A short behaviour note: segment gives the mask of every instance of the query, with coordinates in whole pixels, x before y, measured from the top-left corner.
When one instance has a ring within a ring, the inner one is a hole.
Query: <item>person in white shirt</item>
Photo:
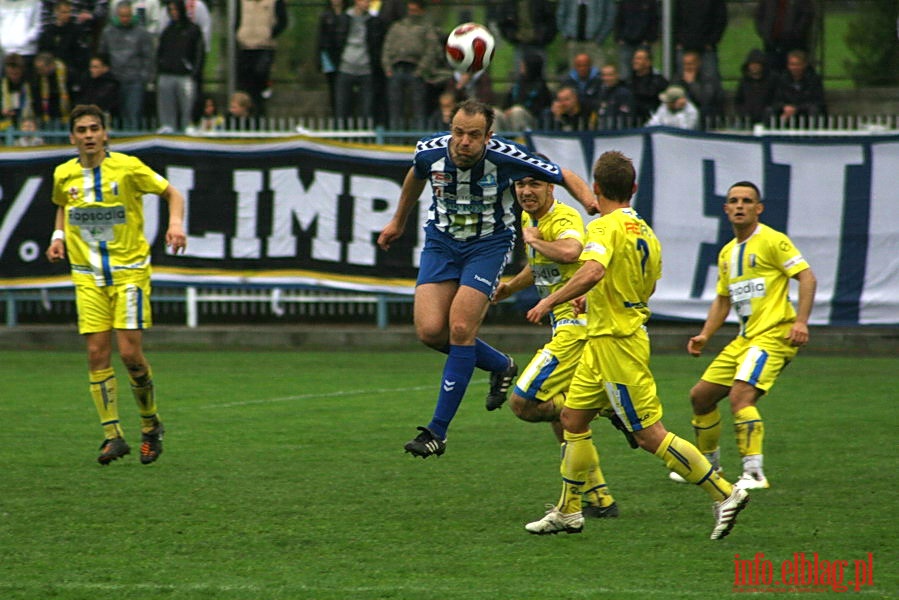
[[[670,86],[658,96],[661,102],[657,110],[653,113],[646,126],[660,125],[685,129],[698,129],[699,123],[699,112],[695,105],[690,102],[684,89],[679,86]]]

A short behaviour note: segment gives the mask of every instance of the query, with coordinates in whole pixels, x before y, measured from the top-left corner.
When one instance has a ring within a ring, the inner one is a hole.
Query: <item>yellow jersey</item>
[[[548,212],[541,218],[535,219],[525,211],[521,214],[521,227],[537,227],[543,240],[552,241],[564,239],[575,239],[584,245],[584,230],[583,219],[577,210],[555,199]],[[567,264],[557,263],[530,247],[526,247],[527,257],[534,276],[535,286],[541,298],[545,297],[564,286],[581,265],[580,261]],[[555,307],[550,314],[550,320],[554,332],[557,327],[572,325],[583,326],[587,323],[583,315],[575,315],[570,303],[566,302]]]
[[[789,298],[789,279],[810,266],[785,234],[760,223],[748,239],[740,243],[734,238],[719,252],[718,265],[717,295],[728,296],[740,323],[740,336],[754,337],[784,323],[795,321],[796,312]]]
[[[107,154],[99,167],[88,169],[82,167],[77,157],[55,168],[52,202],[65,210],[65,241],[73,279],[76,284],[93,282],[100,287],[138,281],[150,275],[150,247],[144,235],[143,194],[161,194],[168,186],[167,180],[144,164],[140,159],[120,153],[111,152]]]
[[[645,324],[651,314],[648,302],[661,275],[661,245],[653,231],[632,207],[618,209],[591,222],[587,228],[587,242],[579,260],[586,262],[592,260],[599,262],[606,270],[604,277],[587,293],[588,335],[624,337],[632,334]]]

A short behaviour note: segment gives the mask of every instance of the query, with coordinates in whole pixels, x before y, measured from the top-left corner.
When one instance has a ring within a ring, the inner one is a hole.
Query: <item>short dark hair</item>
[[[456,105],[450,117],[451,121],[459,111],[472,116],[481,114],[485,117],[486,123],[486,131],[491,132],[495,117],[495,111],[490,105],[473,99],[468,99]]]
[[[607,151],[601,155],[594,166],[593,177],[603,196],[616,202],[628,202],[633,192],[633,187],[636,180],[636,172],[631,159],[619,151]]]
[[[103,129],[107,129],[106,116],[103,110],[98,106],[94,104],[79,104],[74,107],[71,112],[69,118],[70,132],[74,132],[75,123],[79,119],[85,116],[93,116],[98,118]]]
[[[742,180],[732,184],[728,189],[728,196],[731,189],[735,187],[747,187],[753,189],[760,203],[762,200],[761,193],[758,187],[752,182],[746,180]]]

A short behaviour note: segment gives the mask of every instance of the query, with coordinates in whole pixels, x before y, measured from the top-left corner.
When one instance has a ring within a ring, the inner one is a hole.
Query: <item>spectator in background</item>
[[[496,15],[497,24],[502,37],[514,46],[516,63],[520,61],[528,54],[536,54],[541,56],[544,62],[547,60],[547,46],[552,43],[557,33],[556,18],[556,10],[554,4],[548,0],[502,0],[497,8]]]
[[[132,4],[127,0],[123,0],[116,5],[117,23],[108,23],[101,36],[98,54],[108,56],[111,73],[119,83],[119,113],[122,127],[127,130],[135,130],[141,128],[144,114],[144,99],[147,86],[152,80],[155,67],[154,43],[151,34],[141,25],[135,21]]]
[[[776,84],[776,78],[768,67],[766,54],[757,48],[749,52],[741,68],[742,75],[737,87],[734,102],[736,114],[754,124],[766,121],[771,112],[775,94]]]
[[[726,0],[674,0],[673,31],[677,64],[682,64],[682,53],[689,51],[698,52],[701,56],[704,75],[720,81],[720,73],[718,65],[717,47],[726,28],[728,19]]]
[[[497,129],[501,131],[516,132],[528,129],[533,129],[537,124],[538,120],[552,104],[553,97],[543,73],[544,59],[539,53],[527,53],[519,62],[519,73],[509,90],[505,99],[503,112],[497,114]]]
[[[208,8],[203,0],[185,0],[185,7],[189,20],[198,26],[202,33],[204,44],[203,62],[195,70],[194,80],[195,90],[191,122],[198,121],[203,111],[203,78],[205,62],[205,58],[212,49],[212,19]],[[164,11],[160,21],[163,29],[169,24],[168,12]]]
[[[571,86],[576,88],[581,103],[592,107],[596,106],[599,93],[602,83],[599,67],[594,66],[592,57],[587,53],[579,53],[572,58],[572,68],[560,83],[560,87]]]
[[[336,116],[337,112],[336,103],[336,90],[337,70],[340,59],[340,52],[337,35],[337,26],[338,18],[344,11],[345,4],[344,0],[326,0],[326,6],[319,15],[316,48],[316,58],[318,70],[324,74],[328,85],[331,114]]]
[[[452,117],[453,110],[460,99],[454,89],[446,89],[438,96],[438,106],[428,119],[428,128],[438,132],[449,131]]]
[[[34,71],[32,87],[34,106],[33,111],[35,118],[44,126],[58,127],[67,121],[72,108],[69,78],[65,64],[51,54],[44,52],[37,55],[34,61]]]
[[[699,125],[699,111],[689,100],[684,89],[680,86],[670,85],[659,97],[661,104],[646,124],[648,126],[666,126],[684,129],[695,130]]]
[[[755,27],[764,44],[764,48],[771,69],[778,73],[785,69],[787,52],[797,49],[808,52],[810,48],[810,37],[815,15],[815,8],[812,0],[759,0],[755,15]]]
[[[265,115],[265,96],[270,96],[271,72],[277,46],[276,37],[286,29],[288,23],[287,9],[284,0],[240,0],[237,4],[236,28],[237,52],[237,75],[238,87],[250,94],[259,115]]]
[[[0,79],[0,131],[11,126],[18,128],[22,121],[27,118],[33,118],[33,95],[31,85],[25,76],[25,61],[20,55],[13,53],[4,56],[4,66],[3,75]]]
[[[583,131],[596,129],[597,121],[596,113],[591,107],[580,102],[577,90],[571,86],[563,86],[557,90],[555,98],[550,107],[543,114],[543,126],[547,129],[561,131]]]
[[[170,133],[187,129],[191,125],[193,107],[196,91],[195,83],[196,71],[203,62],[204,44],[200,28],[188,19],[183,0],[168,0],[167,5],[170,21],[169,25],[163,30],[157,52],[157,109],[160,128],[158,133]]]
[[[380,62],[385,35],[385,31],[382,20],[369,12],[370,0],[355,0],[352,8],[338,16],[336,33],[339,57],[336,85],[336,117],[340,119],[350,119],[355,116],[361,119],[374,119],[374,99],[376,91],[380,88],[383,76]]]
[[[72,18],[72,4],[67,0],[60,0],[54,4],[52,22],[43,25],[38,41],[38,52],[47,52],[64,62],[68,70],[70,78],[76,88],[88,74],[89,51],[84,29]]]
[[[442,35],[431,22],[426,12],[423,0],[408,0],[407,5],[407,15],[389,27],[382,52],[382,65],[387,81],[388,104],[390,113],[389,119],[390,129],[401,129],[411,121],[412,126],[419,128],[424,125],[427,112],[427,94],[426,81],[434,70],[444,61]]]
[[[34,147],[44,145],[45,141],[38,133],[39,130],[37,122],[34,118],[29,117],[22,120],[19,127],[20,131],[24,134],[17,137],[15,141],[14,145],[18,147]]]
[[[496,96],[493,87],[492,79],[487,69],[473,73],[452,71],[452,84],[461,100],[469,99],[473,99],[492,106],[496,104]]]
[[[700,53],[692,50],[681,53],[681,63],[678,75],[674,77],[671,83],[681,87],[686,91],[689,99],[699,110],[701,118],[704,122],[708,122],[723,115],[725,99],[724,93],[719,77],[709,74],[702,69],[702,57]]]
[[[603,84],[599,94],[597,107],[598,127],[602,129],[618,129],[637,126],[633,121],[635,110],[635,101],[632,93],[620,79],[617,67],[610,63],[602,67],[601,74]]]
[[[201,132],[207,132],[220,131],[225,128],[225,118],[220,112],[216,101],[213,96],[205,96],[203,104],[203,113],[200,118],[198,127]]]
[[[634,53],[641,47],[650,47],[659,37],[659,0],[619,0],[614,27],[614,38],[617,44],[619,67],[619,73],[622,79],[626,81],[630,80],[632,75],[632,61]]]
[[[566,46],[568,61],[571,62],[577,54],[586,52],[591,58],[593,63],[597,65],[605,64],[607,60],[603,46],[614,28],[616,11],[616,5],[614,0],[560,0],[558,4],[556,20],[560,32],[566,41]]]
[[[88,50],[92,52],[96,51],[101,33],[106,23],[109,12],[109,0],[72,0],[73,11],[76,22],[83,28],[87,35],[87,40]]]
[[[653,68],[651,51],[647,46],[635,51],[632,60],[632,73],[628,85],[634,96],[635,104],[635,116],[638,122],[645,122],[659,106],[659,96],[669,85],[668,80]]]
[[[106,113],[114,117],[119,117],[120,84],[111,72],[107,57],[100,55],[96,55],[90,59],[89,73],[81,85],[79,93],[75,96],[76,104],[93,104],[100,107]]]
[[[23,75],[27,78],[30,74],[33,60],[38,50],[38,42],[41,26],[41,9],[39,0],[14,0],[0,2],[0,53],[4,56],[12,54],[18,55],[22,59],[23,69]]]
[[[251,130],[256,128],[256,109],[253,103],[252,98],[247,92],[241,91],[235,91],[230,97],[228,101],[228,109],[225,128],[229,130]]]
[[[792,50],[787,55],[786,71],[778,76],[772,110],[782,121],[797,117],[817,117],[826,115],[826,105],[822,79],[808,62],[807,55],[803,50]]]

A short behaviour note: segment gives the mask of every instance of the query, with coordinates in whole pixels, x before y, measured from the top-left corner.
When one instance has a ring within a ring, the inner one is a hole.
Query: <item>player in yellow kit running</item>
[[[153,463],[162,452],[163,425],[158,416],[151,368],[143,353],[141,332],[151,326],[150,297],[150,248],[143,232],[143,194],[155,194],[168,201],[169,215],[166,243],[176,254],[186,247],[186,237],[183,227],[184,199],[180,192],[137,158],[107,151],[108,136],[104,113],[96,105],[78,105],[72,111],[70,119],[70,140],[77,148],[79,156],[55,168],[52,200],[57,206],[54,231],[46,255],[53,262],[68,258],[75,290],[79,333],[84,335],[87,347],[90,389],[104,432],[98,463],[105,464],[131,453],[119,421],[116,376],[111,364],[112,334],[114,329],[119,353],[128,373],[132,393],[138,405],[142,430],[141,463]]]
[[[645,324],[651,314],[647,303],[661,274],[661,246],[652,229],[630,206],[630,199],[636,190],[636,175],[632,162],[619,151],[602,153],[594,168],[594,188],[601,216],[588,225],[586,245],[580,258],[583,264],[565,286],[542,299],[527,315],[528,320],[537,324],[556,306],[587,294],[588,325],[586,345],[569,390],[561,416],[566,446],[561,465],[563,484],[560,500],[542,519],[526,524],[525,529],[532,534],[578,533],[583,527],[581,491],[586,474],[594,465],[591,421],[609,402],[641,447],[661,459],[667,466],[707,492],[715,502],[715,524],[710,537],[718,540],[728,535],[739,513],[748,501],[748,493],[722,478],[695,446],[667,430],[661,421],[662,407],[649,366],[650,346]]]
[[[786,235],[761,223],[759,219],[764,209],[759,190],[752,182],[740,181],[729,188],[724,210],[733,228],[735,237],[719,252],[717,294],[701,332],[689,340],[687,350],[691,355],[699,356],[708,340],[724,323],[732,306],[740,324],[739,334],[711,363],[691,391],[691,399],[694,415],[692,421],[698,446],[716,469],[720,470],[719,442],[721,433],[721,418],[716,403],[729,396],[738,449],[742,458],[742,475],[736,484],[746,489],[758,489],[771,487],[763,469],[763,452],[764,424],[757,407],[758,401],[772,386],[780,373],[809,339],[808,322],[815,297],[816,279],[808,263]],[[798,312],[789,299],[790,278],[798,280]],[[673,471],[672,480],[683,482],[683,478]]]
[[[580,266],[579,257],[583,249],[584,229],[582,217],[577,210],[555,199],[553,184],[533,177],[525,177],[514,181],[515,196],[522,211],[520,223],[528,264],[509,281],[499,283],[492,302],[497,303],[534,284],[541,298],[562,287]],[[549,315],[553,338],[537,352],[518,378],[509,399],[509,404],[516,417],[529,422],[549,422],[564,453],[565,443],[559,418],[568,389],[586,339],[586,314],[575,313],[571,303],[564,303],[554,308]],[[618,516],[618,507],[608,489],[597,459],[596,468],[589,472],[583,490],[585,516],[606,518]],[[495,410],[503,403],[488,399],[486,409]]]

